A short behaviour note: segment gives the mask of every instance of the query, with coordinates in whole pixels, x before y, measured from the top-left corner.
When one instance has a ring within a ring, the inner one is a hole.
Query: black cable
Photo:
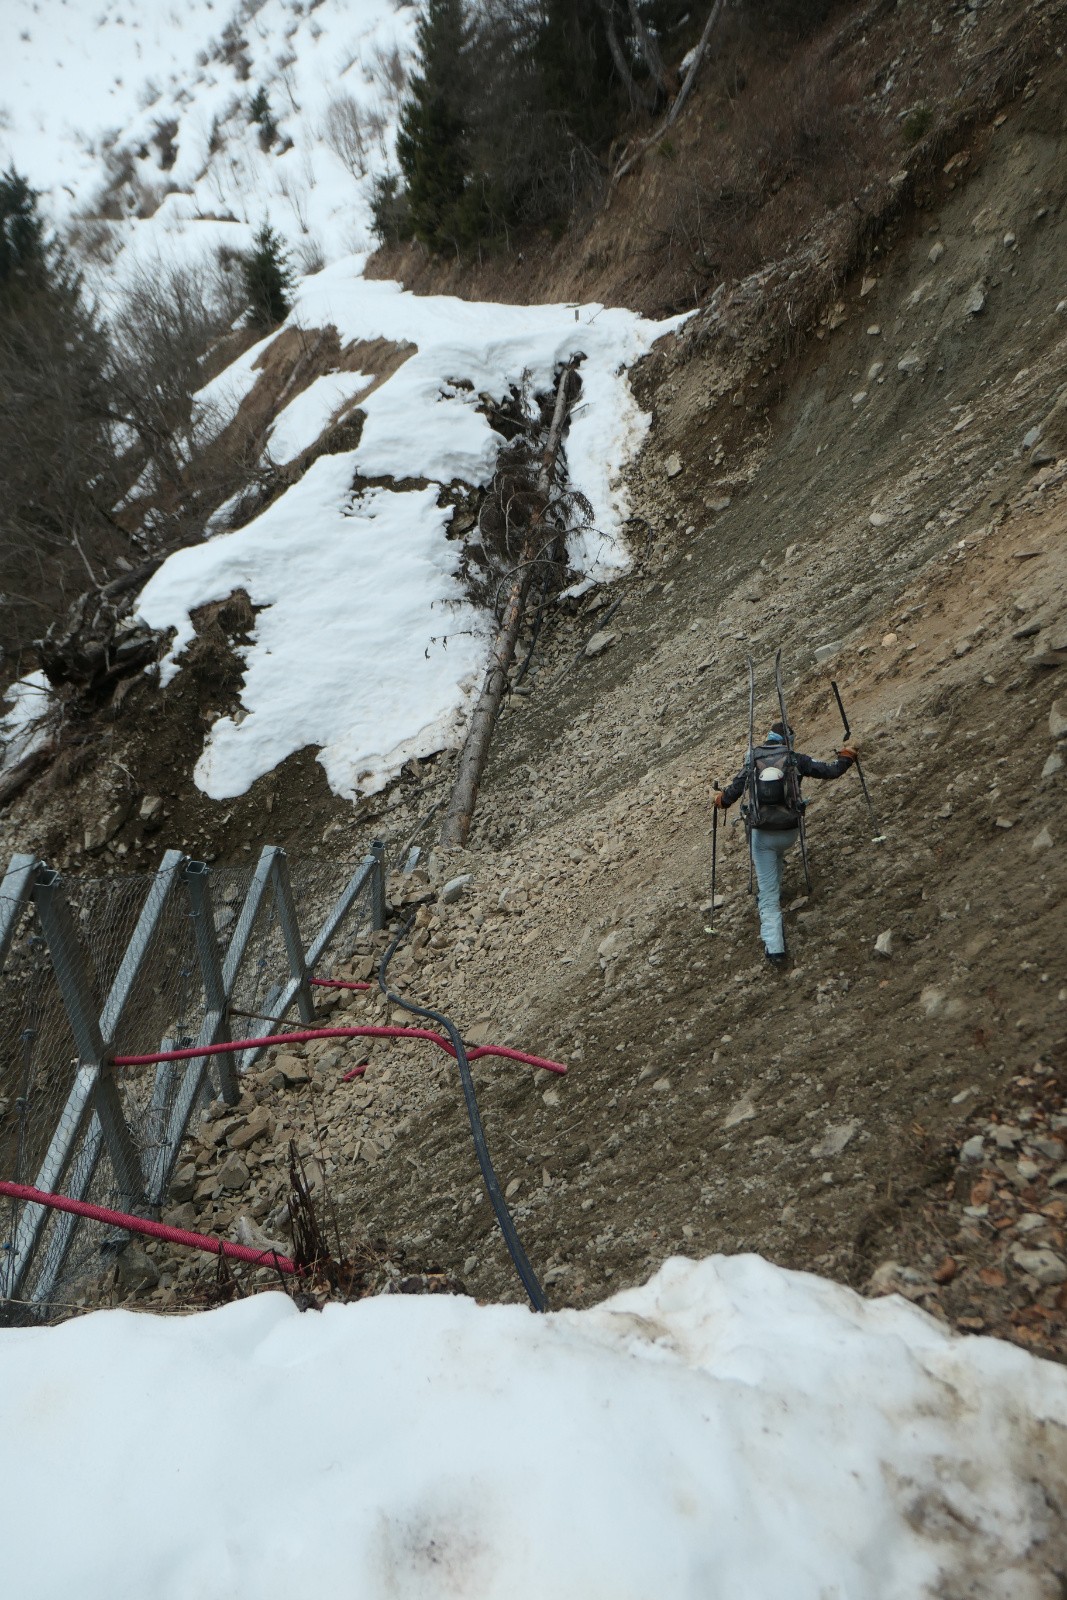
[[[387,968],[397,948],[412,927],[414,920],[412,915],[399,931],[383,955],[379,967],[378,978],[380,990],[390,1002],[415,1015],[433,1020],[446,1032],[455,1051],[465,1103],[478,1162],[489,1198],[502,1234],[520,1279],[534,1309],[542,1313],[549,1309],[546,1295],[525,1253],[496,1176],[487,1146],[466,1051],[458,1030],[450,1018],[434,1010],[408,1002],[387,987],[385,976]]]

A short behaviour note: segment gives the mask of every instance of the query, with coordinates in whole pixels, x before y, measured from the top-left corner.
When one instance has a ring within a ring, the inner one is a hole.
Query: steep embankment
[[[587,1304],[611,1285],[639,1281],[668,1254],[749,1250],[875,1289],[896,1287],[963,1327],[1008,1334],[1046,1353],[1067,1354],[1065,1295],[1064,861],[1060,817],[1067,710],[1062,664],[1067,641],[1067,439],[1063,419],[1067,143],[1056,127],[1063,85],[1050,83],[955,162],[944,197],[847,284],[780,401],[760,411],[768,380],[743,370],[756,344],[729,345],[705,319],[649,364],[644,382],[656,425],[632,484],[648,543],[636,572],[571,620],[552,621],[499,729],[469,851],[427,863],[431,886],[466,871],[472,882],[454,904],[426,906],[391,975],[400,988],[451,1011],[474,1042],[491,1037],[568,1059],[563,1083],[496,1065],[477,1069],[491,1145],[526,1245],[558,1303]],[[327,1048],[262,1071],[238,1115],[267,1103],[278,1142],[296,1127],[309,1155],[318,1148],[344,1223],[459,1275],[479,1297],[520,1294],[478,1180],[453,1074],[405,1046],[375,1045],[363,1084],[339,1084],[340,1054]],[[837,677],[863,747],[882,839],[874,843],[855,779],[810,788],[811,897],[793,866],[787,923],[794,964],[778,976],[761,959],[739,827],[720,834],[722,907],[709,929],[710,785],[737,770],[746,734],[745,656],[757,658],[760,724],[773,715],[771,658],[784,648],[790,708],[804,747],[825,756],[841,738],[828,677]],[[218,1184],[218,1128],[208,1125],[182,1219],[229,1230],[243,1210],[276,1229],[282,1188],[256,1160],[242,1192]],[[352,996],[351,1012],[379,1016],[379,999]],[[427,887],[419,872],[394,887],[399,898]],[[430,774],[412,816],[435,794]],[[595,652],[581,645],[605,621]]]

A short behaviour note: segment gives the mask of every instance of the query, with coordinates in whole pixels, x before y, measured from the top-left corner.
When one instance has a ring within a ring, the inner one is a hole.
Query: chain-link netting
[[[38,874],[32,898],[19,910],[0,896],[0,927],[8,914],[16,920],[0,987],[0,1177],[121,1210],[139,1209],[161,1196],[191,1112],[218,1089],[217,1059],[112,1067],[113,1095],[103,1100],[87,1060],[86,1028],[101,1033],[108,1058],[190,1047],[212,1029],[197,917],[210,916],[218,979],[224,982],[232,1038],[268,1033],[293,976],[285,937],[284,880],[291,886],[291,923],[306,954],[361,863],[353,859],[319,858],[296,865],[279,858],[272,872],[259,862],[202,873],[199,901],[176,857],[169,872],[85,880]],[[0,1197],[0,1306],[8,1317],[60,1313],[84,1300],[127,1238],[112,1226]],[[371,916],[372,888],[370,876],[344,917],[323,973],[348,951]],[[251,924],[242,912],[251,891],[263,890]]]

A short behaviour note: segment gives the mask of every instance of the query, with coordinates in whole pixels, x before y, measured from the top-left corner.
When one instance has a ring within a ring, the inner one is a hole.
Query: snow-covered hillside
[[[7,0],[0,10],[0,42],[6,67],[0,94],[0,154],[43,192],[57,221],[104,214],[113,243],[141,258],[196,254],[223,241],[241,247],[265,218],[296,248],[317,246],[329,261],[369,246],[368,180],[390,162],[398,95],[413,46],[416,8],[387,0],[249,0]],[[267,106],[255,120],[252,103],[261,90]]]
[[[519,308],[405,294],[396,285],[364,280],[373,179],[392,165],[399,97],[413,46],[416,9],[390,0],[246,0],[229,16],[208,2],[180,9],[112,0],[102,8],[58,0],[13,0],[0,19],[0,42],[16,65],[8,80],[3,154],[43,189],[56,222],[95,227],[91,279],[105,307],[136,271],[209,259],[222,246],[246,248],[257,225],[270,221],[305,268],[286,329],[338,329],[342,351],[383,339],[400,355],[397,371],[332,371],[297,393],[275,419],[266,446],[273,462],[290,463],[345,408],[357,404],[366,421],[358,449],[320,461],[254,522],[232,534],[216,516],[209,543],[181,551],[152,579],[139,608],[152,627],[176,630],[163,678],[171,676],[193,634],[189,611],[243,587],[260,613],[246,657],[241,713],[216,721],[196,771],[198,785],[213,799],[235,797],[296,750],[316,744],[332,788],[342,796],[380,787],[407,760],[455,743],[484,658],[491,620],[468,601],[456,577],[462,547],[445,537],[450,516],[432,485],[489,483],[503,442],[480,408],[481,399],[550,390],[558,364],[580,354],[583,395],[565,446],[571,482],[593,504],[592,524],[571,537],[568,555],[577,575],[602,581],[625,566],[623,469],[640,446],[648,422],[634,403],[625,372],[669,326],[596,305]],[[202,404],[230,416],[256,385],[271,342],[248,351],[204,390]],[[421,480],[429,490],[359,489],[359,478]]]
[[[1067,1373],[1001,1342],[958,1337],[900,1299],[865,1302],[848,1290],[747,1257],[668,1262],[651,1282],[590,1310],[539,1318],[518,1307],[479,1307],[467,1298],[390,1296],[302,1315],[277,1292],[183,1319],[100,1312],[49,1330],[10,1331],[0,1337],[0,1458],[7,1462],[5,1568],[10,1594],[85,1600],[261,1600],[298,1595],[558,1600],[830,1600],[916,1600],[936,1596],[1050,1595],[1058,1558],[1041,1489],[1067,1420]],[[63,1538],[49,1537],[55,1506],[63,1506]]]

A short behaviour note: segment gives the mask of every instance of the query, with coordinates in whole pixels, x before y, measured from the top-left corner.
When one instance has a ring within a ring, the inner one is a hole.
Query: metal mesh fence
[[[30,898],[22,906],[0,892],[0,927],[12,931],[0,989],[0,1178],[123,1210],[142,1210],[160,1202],[190,1114],[205,1096],[219,1092],[221,1057],[114,1067],[110,1059],[269,1033],[285,1002],[292,1005],[307,955],[336,922],[334,951],[343,955],[372,915],[384,870],[379,859],[318,858],[291,868],[280,851],[265,851],[258,862],[204,873],[172,851],[158,874],[64,880],[37,863]],[[9,1318],[75,1304],[127,1238],[108,1226],[2,1196],[0,1202],[0,1309]]]

